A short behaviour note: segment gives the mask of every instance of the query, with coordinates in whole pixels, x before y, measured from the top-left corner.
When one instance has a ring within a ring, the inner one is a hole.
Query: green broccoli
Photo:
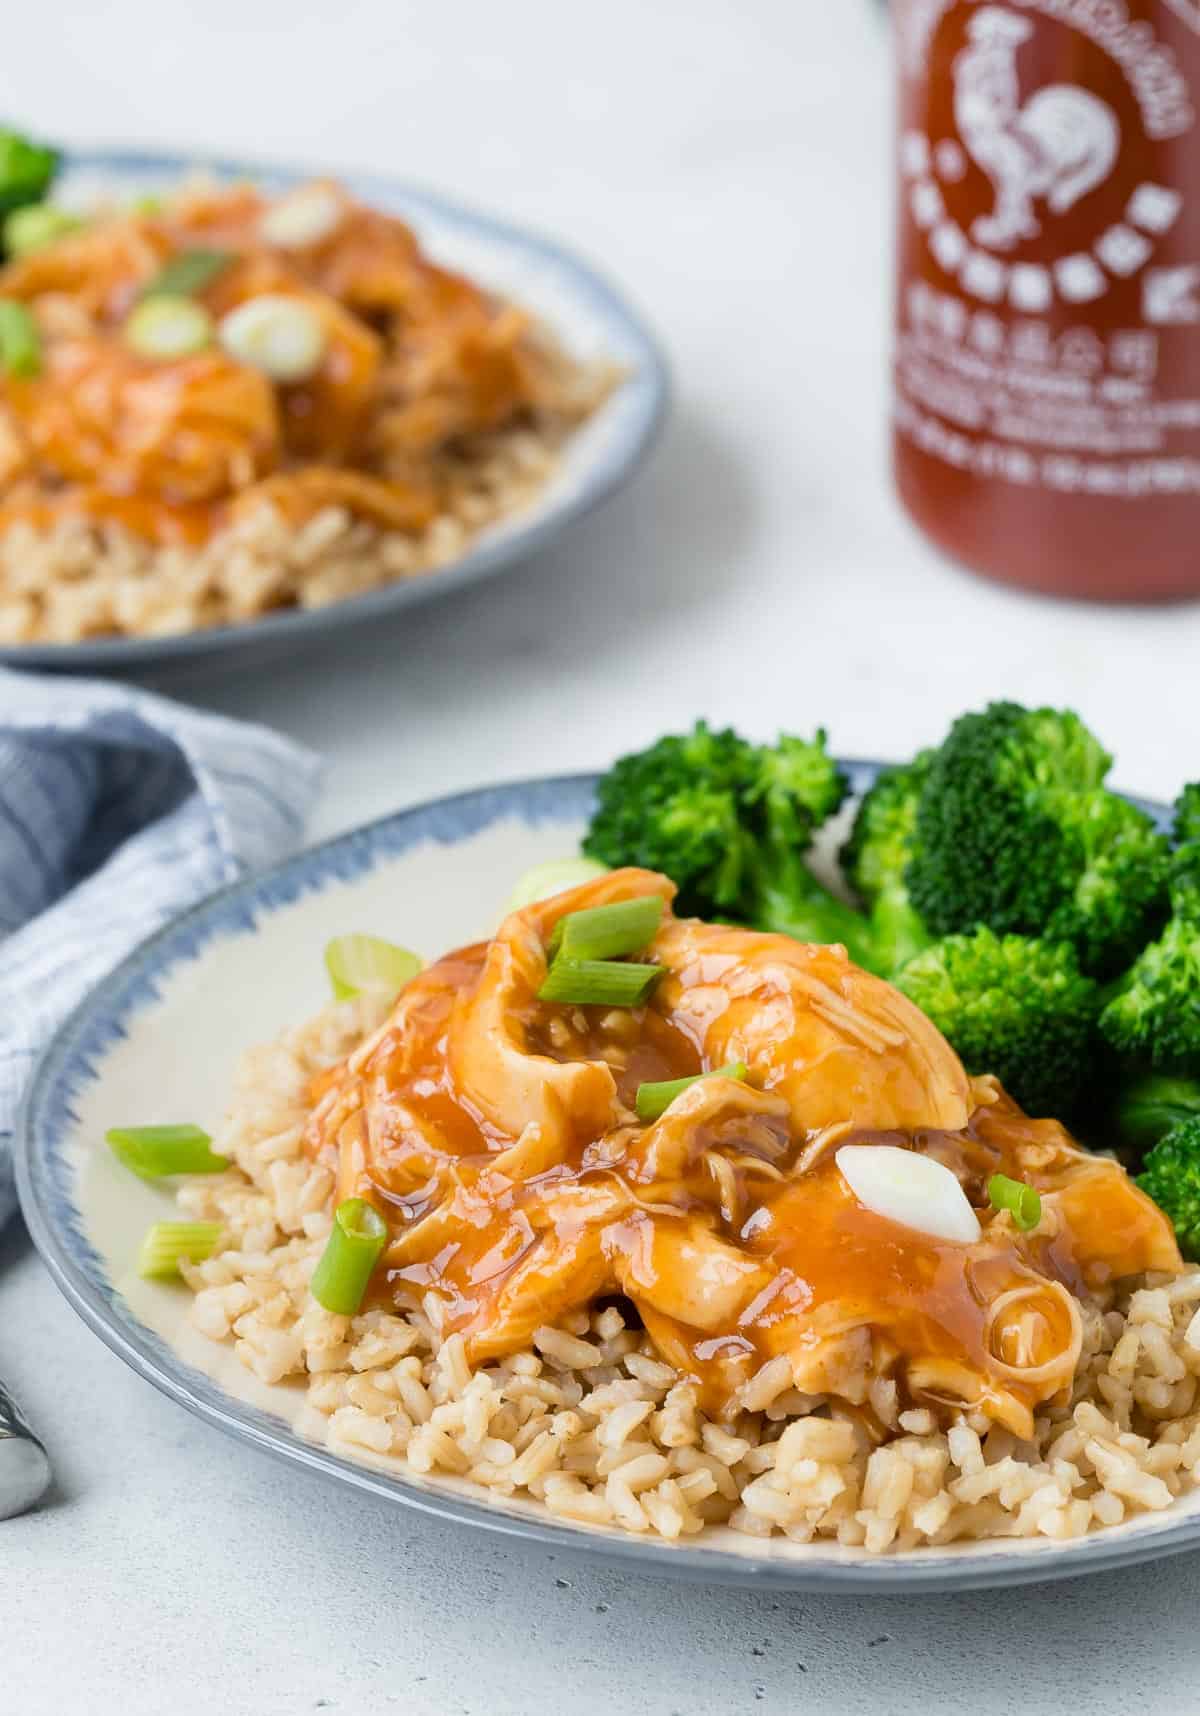
[[[1193,782],[1184,787],[1175,806],[1172,836],[1177,853],[1182,853],[1183,848],[1200,848],[1200,782]]]
[[[744,824],[740,797],[745,769],[746,745],[731,729],[715,733],[700,721],[690,734],[664,737],[644,751],[621,758],[599,783],[597,806],[582,850],[610,866],[635,865],[668,873],[677,884],[681,910],[731,912],[745,893],[753,861],[752,840]]]
[[[1146,1157],[1143,1171],[1136,1182],[1172,1221],[1181,1251],[1189,1260],[1200,1261],[1200,1117],[1193,1117],[1177,1125],[1158,1142]]]
[[[60,162],[60,153],[50,147],[42,146],[14,131],[0,129],[0,216],[18,207],[38,202],[45,196],[57,172]]]
[[[837,898],[814,875],[804,858],[816,831],[841,806],[847,790],[846,779],[827,751],[824,731],[810,741],[784,736],[775,747],[755,746],[730,730],[712,731],[701,721],[690,734],[664,737],[645,750],[620,759],[599,784],[596,810],[582,849],[609,866],[636,865],[663,871],[677,883],[682,912],[743,922],[813,942],[843,942],[855,959],[866,955],[869,934],[863,916]]]
[[[968,935],[950,935],[916,955],[893,979],[942,1031],[972,1073],[995,1073],[1008,1092],[1031,1114],[1055,1116],[1070,1114],[1078,1103],[1090,1071],[1099,987],[1081,971],[1072,946],[1012,935],[999,937],[985,927]]]
[[[1168,884],[1171,915],[1160,937],[1144,949],[1120,981],[1101,1016],[1101,1032],[1108,1043],[1122,1055],[1160,1072],[1200,1077],[1200,783],[1186,787],[1178,802],[1175,820],[1175,848],[1171,855]]]
[[[861,800],[849,838],[840,852],[844,873],[869,908],[875,970],[888,977],[929,944],[931,937],[910,899],[905,873],[911,857],[919,798],[933,759],[933,752],[923,751],[909,765],[889,767],[881,772]]]
[[[1200,1080],[1179,1076],[1151,1074],[1136,1077],[1118,1090],[1116,1098],[1116,1118],[1121,1142],[1139,1153],[1147,1150],[1181,1122],[1200,1115]]]
[[[1200,781],[1185,786],[1175,805],[1168,887],[1173,911],[1200,920]]]
[[[1119,970],[1154,931],[1164,905],[1168,846],[1150,817],[1104,786],[1112,760],[1076,714],[1001,702],[959,718],[931,761],[917,809],[915,840],[907,880],[914,908],[935,935],[970,931],[979,926],[1074,944],[1084,971],[1101,977]]]

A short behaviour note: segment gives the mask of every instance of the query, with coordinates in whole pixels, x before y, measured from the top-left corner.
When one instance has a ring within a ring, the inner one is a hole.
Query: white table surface
[[[942,563],[909,529],[890,495],[885,466],[888,95],[887,38],[870,0],[607,0],[607,5],[343,0],[339,7],[116,0],[102,8],[23,8],[19,54],[7,53],[2,102],[14,118],[75,142],[151,141],[398,170],[562,235],[622,279],[660,329],[678,375],[674,420],[643,478],[558,548],[502,581],[245,676],[193,675],[169,683],[197,703],[273,723],[326,753],[330,780],[311,832],[318,837],[424,797],[499,778],[588,767],[701,713],[763,735],[825,723],[843,754],[904,754],[989,694],[1067,703],[1084,712],[1119,756],[1120,783],[1166,797],[1200,767],[1200,608],[1122,612],[1036,601],[979,583]],[[17,1226],[0,1239],[0,1367],[49,1442],[59,1485],[48,1507],[0,1528],[0,1711],[134,1716],[396,1710],[415,1716],[645,1713],[1005,1711],[1194,1712],[1200,1704],[1199,1556],[1037,1591],[889,1600],[774,1596],[670,1586],[429,1523],[296,1475],[186,1416],[111,1357],[58,1298]]]

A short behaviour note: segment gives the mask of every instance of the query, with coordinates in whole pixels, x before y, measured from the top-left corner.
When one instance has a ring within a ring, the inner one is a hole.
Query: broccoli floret
[[[864,917],[836,897],[816,878],[804,858],[816,831],[840,806],[848,789],[846,779],[827,751],[824,731],[810,741],[784,736],[775,747],[755,746],[729,730],[713,732],[701,721],[689,735],[663,737],[646,750],[621,759],[599,784],[597,808],[583,845],[584,852],[611,866],[637,865],[666,872],[677,884],[681,912],[749,923],[808,941],[845,943],[854,958],[865,954],[867,935]]]
[[[1121,1141],[1137,1152],[1145,1152],[1182,1121],[1200,1116],[1200,1080],[1185,1077],[1153,1074],[1138,1077],[1123,1086],[1117,1093],[1116,1114]]]
[[[913,905],[935,935],[970,931],[979,926],[1074,944],[1084,970],[1102,977],[1120,969],[1152,933],[1164,903],[1168,845],[1150,817],[1104,786],[1112,760],[1076,714],[1001,702],[959,719],[932,760],[919,800],[913,857],[906,874]]]
[[[1178,857],[1182,857],[1184,848],[1200,848],[1200,781],[1185,785],[1176,803],[1173,826],[1173,839]]]
[[[1200,922],[1200,783],[1192,783],[1184,787],[1175,806],[1172,837],[1173,842],[1168,885],[1173,912],[1186,914]]]
[[[60,163],[59,151],[39,145],[14,131],[0,129],[0,214],[41,200],[49,189]]]
[[[748,786],[747,801],[760,808],[762,831],[772,839],[808,846],[816,829],[840,808],[848,792],[848,780],[826,750],[826,733],[820,729],[812,742],[783,734],[775,747],[747,747]]]
[[[985,927],[966,935],[951,935],[922,951],[899,972],[894,981],[942,1031],[972,1073],[995,1073],[1008,1092],[1034,1115],[1069,1115],[1078,1102],[1090,1069],[1098,1000],[1097,984],[1081,971],[1072,946],[1012,935],[999,937]]]
[[[1143,951],[1101,1016],[1103,1037],[1122,1054],[1140,1057],[1159,1070],[1185,1072],[1200,1067],[1200,922],[1174,914],[1162,936]]]
[[[621,758],[599,783],[597,807],[582,849],[610,866],[634,865],[665,872],[677,883],[681,911],[729,913],[744,895],[753,858],[753,836],[745,821],[741,802],[747,746],[732,730],[713,732],[701,721],[689,735],[663,737],[646,750]]]
[[[1172,1221],[1181,1251],[1189,1260],[1200,1260],[1200,1116],[1186,1120],[1175,1127],[1155,1145],[1146,1158],[1143,1171],[1136,1182]]]
[[[848,879],[869,908],[875,969],[890,976],[930,943],[930,934],[911,901],[905,874],[912,855],[919,797],[934,756],[928,751],[920,753],[910,764],[883,769],[861,800],[849,838],[841,851],[842,866]]]
[[[820,729],[812,742],[784,735],[775,747],[748,747],[744,796],[754,840],[749,886],[740,908],[746,922],[809,942],[842,942],[858,961],[867,958],[868,929],[860,913],[833,895],[815,876],[804,858],[818,829],[841,807],[848,790],[847,778],[826,751],[826,733]]]
[[[1145,948],[1119,983],[1100,1020],[1104,1038],[1124,1056],[1132,1057],[1161,1072],[1200,1076],[1200,783],[1186,787],[1177,804],[1174,828],[1177,843],[1171,855],[1168,885],[1171,915],[1160,937]]]

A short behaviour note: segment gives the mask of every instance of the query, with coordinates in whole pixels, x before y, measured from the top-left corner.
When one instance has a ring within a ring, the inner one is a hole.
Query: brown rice
[[[1109,1304],[1084,1306],[1084,1347],[1071,1401],[1038,1414],[1034,1441],[1023,1443],[971,1412],[942,1429],[929,1409],[905,1410],[893,1382],[872,1384],[868,1403],[893,1437],[875,1448],[839,1402],[796,1392],[785,1359],[773,1359],[746,1385],[736,1419],[716,1423],[699,1410],[694,1388],[660,1358],[644,1332],[627,1327],[617,1307],[598,1308],[537,1332],[531,1349],[471,1371],[460,1335],[440,1339],[435,1298],[404,1315],[372,1311],[350,1319],[323,1311],[306,1289],[331,1221],[333,1176],[302,1153],[309,1080],[341,1059],[380,1020],[379,1006],[364,1000],[331,1006],[311,1022],[245,1057],[220,1148],[237,1162],[225,1175],[186,1182],[177,1197],[189,1217],[223,1221],[230,1248],[183,1273],[195,1293],[191,1321],[210,1340],[232,1342],[242,1362],[263,1382],[295,1386],[301,1431],[350,1457],[397,1458],[418,1474],[453,1474],[502,1497],[534,1498],[559,1518],[676,1538],[721,1523],[760,1539],[780,1532],[798,1543],[827,1538],[874,1553],[988,1538],[1068,1539],[1167,1507],[1200,1479],[1200,1270],[1130,1283]]]
[[[45,532],[19,522],[0,535],[0,644],[71,643],[97,636],[161,637],[249,621],[279,607],[320,608],[399,580],[423,576],[458,559],[481,530],[527,510],[552,476],[569,435],[605,398],[618,378],[610,365],[578,366],[561,354],[563,409],[524,424],[473,437],[441,457],[448,503],[427,528],[414,534],[385,529],[330,505],[297,527],[266,502],[221,530],[201,547],[155,545],[114,524],[67,517]]]

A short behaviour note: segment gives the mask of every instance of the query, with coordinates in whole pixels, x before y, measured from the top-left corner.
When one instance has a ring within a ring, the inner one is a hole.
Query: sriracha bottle
[[[893,0],[899,73],[898,277],[894,385],[894,461],[899,494],[917,524],[954,559],[995,578],[1064,596],[1157,601],[1200,592],[1200,0]]]

